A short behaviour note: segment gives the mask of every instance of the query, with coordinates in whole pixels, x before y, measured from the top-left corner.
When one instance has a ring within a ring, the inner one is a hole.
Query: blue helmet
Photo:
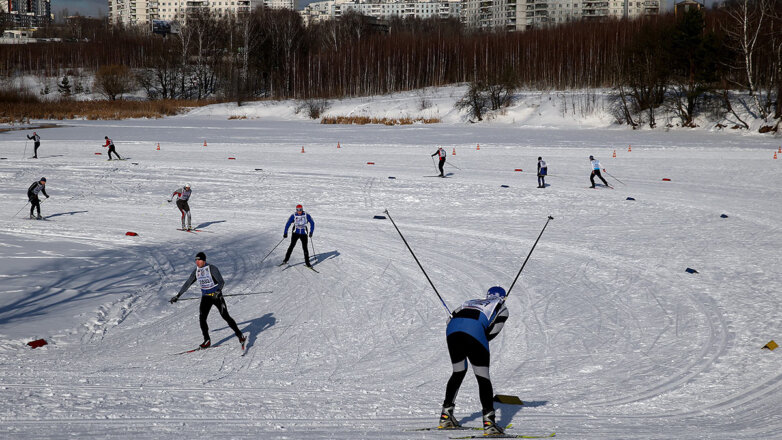
[[[499,298],[504,300],[506,296],[506,292],[505,289],[499,286],[494,286],[489,289],[488,289],[486,298],[489,299]]]

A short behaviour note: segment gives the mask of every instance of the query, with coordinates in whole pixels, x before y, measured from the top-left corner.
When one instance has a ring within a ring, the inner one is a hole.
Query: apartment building
[[[236,14],[248,12],[261,5],[271,8],[295,8],[297,0],[109,0],[108,13],[110,21],[128,25],[145,24],[157,20],[167,21],[184,20],[189,12],[200,9],[207,9],[217,14]]]
[[[354,0],[328,0],[311,3],[300,12],[305,24],[313,23],[337,18],[350,11],[354,11],[363,15],[379,19],[387,19],[393,16],[403,18],[412,17],[425,19],[426,18],[439,17],[443,18],[460,16],[462,4],[461,0],[423,1],[407,0],[398,1],[394,0],[370,0],[366,1]]]
[[[15,27],[33,28],[50,23],[53,19],[51,11],[51,0],[0,0],[0,13]]]

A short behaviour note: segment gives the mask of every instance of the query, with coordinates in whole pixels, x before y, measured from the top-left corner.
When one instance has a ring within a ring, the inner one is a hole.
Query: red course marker
[[[372,162],[367,162],[367,165],[373,165],[376,163]]]
[[[663,178],[662,181],[671,181],[671,179],[669,178]]]
[[[129,236],[138,236],[138,234],[134,232],[129,231],[124,235]]]
[[[518,172],[522,172],[522,169],[515,169],[514,171]]]

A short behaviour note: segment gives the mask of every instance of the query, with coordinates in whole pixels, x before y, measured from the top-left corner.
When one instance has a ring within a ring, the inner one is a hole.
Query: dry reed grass
[[[31,119],[48,120],[57,120],[83,118],[90,120],[118,120],[130,118],[159,118],[178,114],[189,108],[202,106],[214,103],[216,101],[176,100],[142,101],[126,101],[122,100],[112,101],[103,100],[93,101],[77,101],[69,100],[47,101],[39,101],[35,99],[3,99],[7,97],[0,95],[0,122],[6,123]]]

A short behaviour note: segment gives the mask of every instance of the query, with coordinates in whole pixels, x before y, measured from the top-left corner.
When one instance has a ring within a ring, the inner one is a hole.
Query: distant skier
[[[307,267],[312,268],[309,261],[308,242],[308,236],[312,237],[315,225],[310,215],[304,211],[302,205],[297,205],[295,213],[290,216],[285,226],[284,231],[283,238],[287,238],[288,234],[288,229],[293,223],[292,239],[282,264],[287,264],[293,250],[298,240],[301,240],[304,256],[305,263]],[[307,229],[307,223],[310,223],[310,230]]]
[[[590,177],[591,184],[591,188],[595,188],[595,184],[594,177],[596,176],[600,178],[606,187],[610,187],[606,180],[602,177],[601,172],[601,168],[599,160],[595,159],[594,156],[590,155],[589,158],[591,162],[592,170]]]
[[[116,152],[114,143],[113,142],[108,136],[105,136],[105,140],[106,142],[104,146],[109,148],[108,151],[109,160],[113,160],[111,158],[111,154],[114,153],[117,157],[118,160],[122,160],[121,159],[120,155]]]
[[[489,374],[490,358],[489,342],[500,332],[508,318],[509,313],[505,305],[506,292],[502,287],[494,286],[489,289],[485,299],[475,299],[467,301],[454,311],[446,329],[447,344],[453,368],[453,372],[447,384],[445,397],[438,427],[445,429],[461,426],[454,417],[455,399],[467,371],[468,359],[472,366],[478,382],[480,399],[482,407],[484,435],[495,435],[503,433],[503,429],[496,424],[495,412],[493,402],[493,389]]]
[[[444,174],[444,166],[446,159],[447,154],[445,150],[441,147],[438,147],[438,149],[435,153],[431,155],[433,158],[436,154],[439,158],[439,162],[438,166],[440,173],[439,177],[445,177]]]
[[[37,155],[37,151],[40,146],[40,137],[35,131],[32,136],[27,136],[28,140],[33,140],[34,142],[34,154],[33,158],[38,158]]]
[[[537,169],[538,183],[538,188],[545,188],[545,177],[547,174],[547,166],[546,162],[541,158],[543,157],[538,157]]]
[[[47,199],[50,196],[45,192],[46,178],[41,176],[40,180],[32,183],[27,192],[28,199],[31,204],[30,213],[30,219],[36,218],[40,221],[42,219],[40,207],[40,200],[37,194],[42,193]],[[37,218],[33,214],[34,210],[37,210]]]
[[[173,304],[178,300],[181,295],[187,291],[192,284],[198,281],[202,294],[199,310],[199,319],[204,341],[199,347],[203,349],[210,347],[211,343],[208,329],[207,318],[212,306],[216,306],[221,316],[235,333],[235,334],[244,348],[246,338],[239,329],[233,318],[229,315],[225,301],[222,294],[222,290],[225,284],[218,268],[211,264],[206,264],[206,256],[204,252],[199,252],[195,258],[196,267],[185,282],[179,292],[168,301]]]
[[[190,231],[192,230],[191,223],[191,216],[188,201],[192,193],[191,188],[189,183],[186,183],[183,187],[174,191],[168,201],[170,203],[175,195],[177,196],[176,205],[179,209],[181,213],[182,230]],[[187,221],[187,227],[185,224],[185,218]]]

